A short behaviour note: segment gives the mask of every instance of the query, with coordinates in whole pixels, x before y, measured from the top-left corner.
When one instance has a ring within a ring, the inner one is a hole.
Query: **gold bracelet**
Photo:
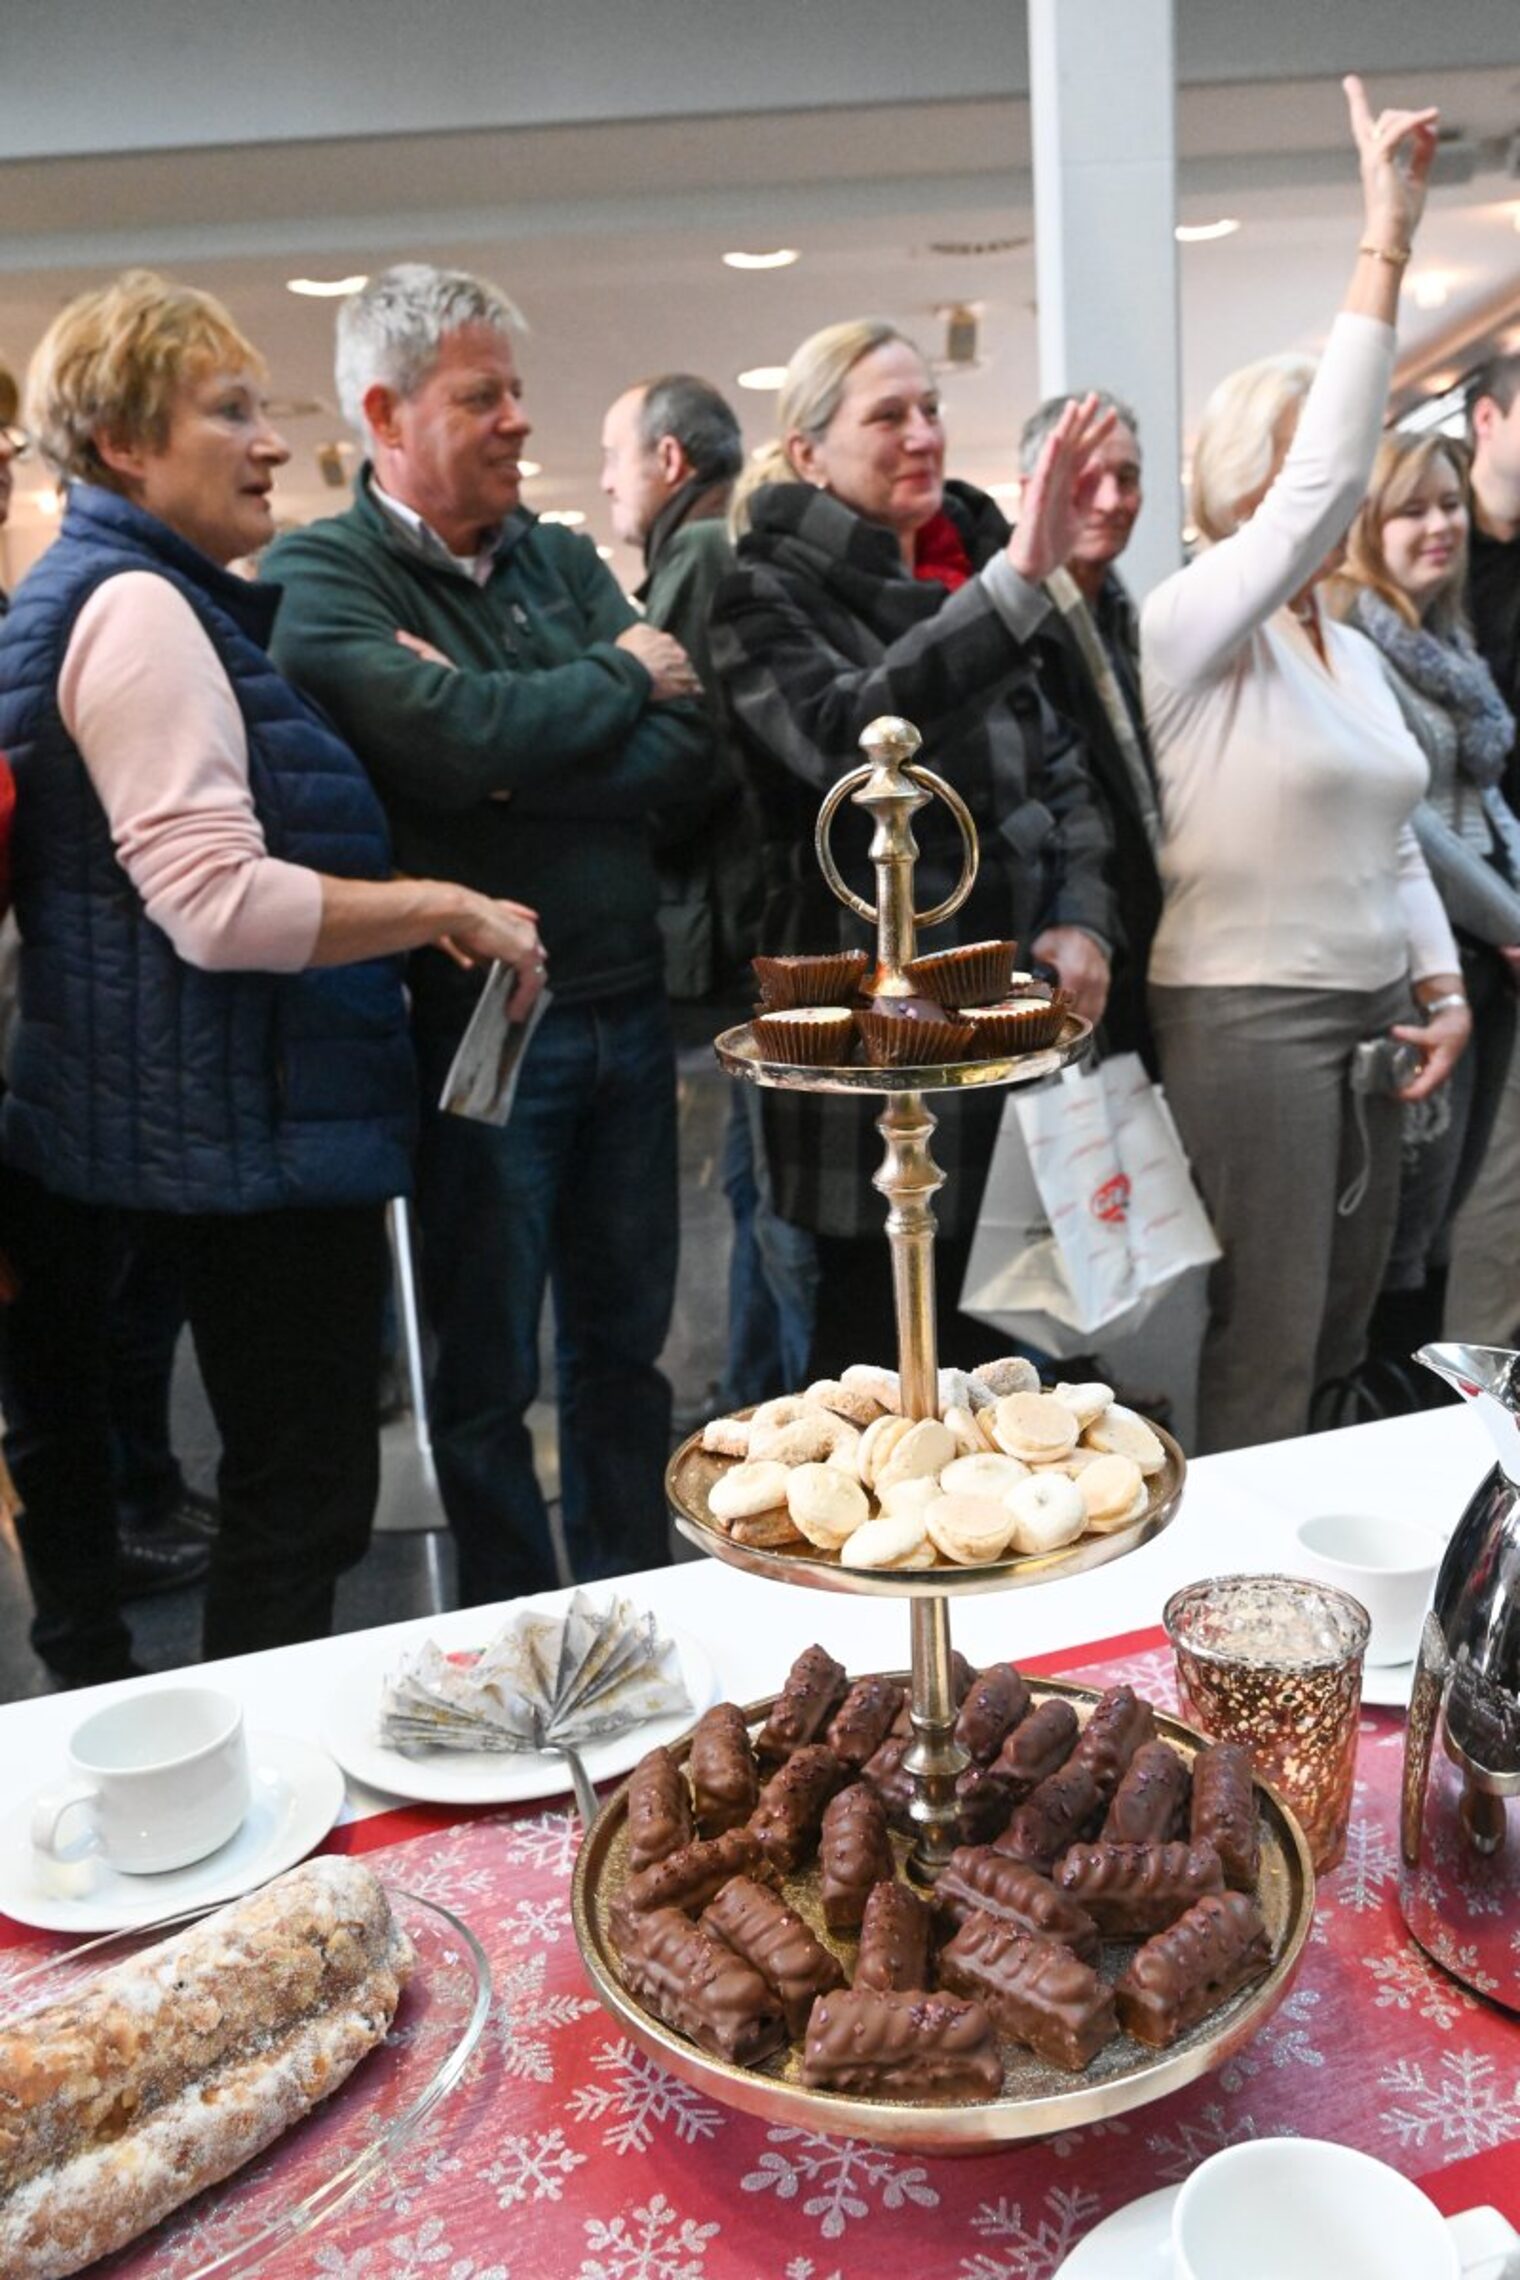
[[[1379,259],[1402,271],[1408,264],[1411,258],[1410,250],[1384,247],[1364,240],[1359,245],[1357,251],[1361,255]]]

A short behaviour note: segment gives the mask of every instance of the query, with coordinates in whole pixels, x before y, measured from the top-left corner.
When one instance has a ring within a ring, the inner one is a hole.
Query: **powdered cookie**
[[[1166,1462],[1165,1448],[1149,1424],[1134,1411],[1115,1401],[1083,1434],[1087,1444],[1101,1453],[1127,1456],[1137,1464],[1142,1474],[1149,1476],[1162,1470]]]
[[[940,1475],[940,1487],[945,1494],[968,1495],[1002,1501],[1013,1486],[1029,1476],[1027,1468],[1018,1460],[1007,1455],[982,1452],[975,1455],[958,1458],[944,1468]]]
[[[1014,1530],[1014,1516],[1006,1505],[989,1498],[950,1494],[940,1496],[925,1509],[925,1528],[930,1542],[955,1565],[978,1565],[1001,1558],[1007,1549]]]
[[[752,1430],[757,1428],[764,1429],[790,1422],[804,1414],[805,1405],[800,1395],[785,1395],[760,1403],[752,1413],[750,1421]]]
[[[1098,1451],[1080,1443],[1055,1467],[1075,1480],[1091,1464],[1106,1461]]]
[[[1079,1428],[1084,1430],[1111,1406],[1114,1400],[1113,1388],[1099,1382],[1075,1383],[1060,1382],[1055,1387],[1053,1397],[1071,1409],[1078,1419]]]
[[[1075,1414],[1052,1396],[1024,1391],[999,1398],[994,1415],[994,1431],[1001,1450],[1029,1464],[1056,1461],[1076,1446],[1079,1430]]]
[[[955,1368],[941,1367],[937,1374],[937,1407],[939,1416],[943,1421],[947,1409],[954,1406],[970,1409],[973,1403],[972,1382],[968,1373]]]
[[[737,1519],[728,1525],[728,1533],[732,1541],[747,1547],[771,1550],[795,1550],[804,1546],[806,1541],[795,1526],[786,1507],[782,1506]]]
[[[1143,1479],[1129,1507],[1110,1519],[1089,1519],[1089,1533],[1101,1535],[1117,1532],[1144,1517],[1150,1506],[1149,1491]]]
[[[744,1458],[748,1453],[751,1428],[748,1420],[735,1417],[720,1417],[709,1421],[703,1428],[701,1444],[704,1451],[731,1457]]]
[[[901,1413],[901,1390],[899,1373],[883,1365],[856,1363],[847,1366],[841,1374],[841,1383],[850,1388],[858,1388],[868,1393],[886,1410],[894,1414]]]
[[[846,1386],[841,1380],[821,1379],[808,1386],[801,1397],[806,1407],[826,1409],[862,1429],[884,1413],[882,1404],[862,1386]]]
[[[856,1454],[859,1477],[868,1486],[875,1486],[878,1470],[890,1452],[911,1428],[911,1421],[896,1415],[885,1415],[866,1428],[861,1438]]]
[[[791,1470],[787,1487],[787,1507],[795,1527],[818,1549],[837,1550],[870,1515],[865,1488],[829,1463],[808,1463]]]
[[[985,1406],[973,1411],[974,1420],[984,1449],[989,1453],[1002,1454],[996,1436],[996,1403],[998,1397],[993,1396]]]
[[[1137,1492],[1144,1496],[1143,1481],[1137,1465],[1129,1458],[1116,1455],[1097,1455],[1077,1476],[1076,1485],[1084,1503],[1090,1524],[1100,1528],[1106,1524],[1122,1522],[1134,1504]]]
[[[891,1447],[884,1461],[878,1456],[875,1476],[878,1491],[895,1481],[918,1475],[935,1475],[956,1456],[957,1450],[954,1438],[943,1424],[933,1418],[912,1422],[907,1432]]]
[[[1087,1528],[1087,1510],[1077,1484],[1063,1474],[1053,1472],[1031,1477],[1010,1490],[1006,1504],[1013,1522],[1013,1547],[1027,1555],[1057,1550],[1076,1540]]]
[[[904,1511],[880,1516],[863,1522],[840,1547],[841,1562],[852,1567],[887,1569],[899,1567],[926,1549],[926,1534],[922,1514]]]
[[[1041,1389],[1038,1371],[1033,1362],[1022,1356],[1009,1356],[992,1360],[975,1368],[970,1374],[974,1382],[981,1384],[997,1398],[1024,1392],[1037,1392]]]
[[[708,1492],[709,1511],[721,1523],[727,1523],[787,1505],[788,1467],[778,1462],[756,1462],[735,1466],[715,1480]]]
[[[858,1443],[858,1431],[845,1420],[823,1409],[806,1410],[792,1421],[767,1428],[752,1427],[749,1453],[752,1460],[772,1460],[788,1465],[823,1462],[845,1447],[853,1453]]]

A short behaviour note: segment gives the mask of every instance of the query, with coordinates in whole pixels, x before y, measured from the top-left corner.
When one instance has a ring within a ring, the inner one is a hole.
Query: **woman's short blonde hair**
[[[776,438],[761,448],[738,480],[730,510],[730,528],[736,536],[749,525],[749,501],[759,488],[798,479],[789,448],[796,437],[815,438],[825,433],[839,408],[848,375],[864,357],[880,347],[900,341],[917,352],[916,344],[897,327],[885,319],[857,319],[831,325],[809,336],[792,354],[776,399]]]
[[[1425,625],[1443,636],[1465,627],[1463,600],[1468,564],[1468,545],[1465,535],[1442,582],[1419,611],[1396,583],[1388,567],[1383,540],[1385,522],[1419,489],[1437,459],[1449,462],[1465,507],[1471,512],[1470,463],[1464,443],[1441,432],[1422,434],[1394,430],[1381,439],[1366,495],[1348,533],[1346,561],[1335,582],[1335,606],[1348,609],[1357,589],[1369,588],[1411,626]]]
[[[108,285],[79,295],[56,316],[31,359],[27,383],[27,419],[43,455],[59,475],[120,488],[95,447],[98,432],[127,444],[160,447],[167,439],[172,404],[181,387],[211,371],[266,373],[264,361],[216,298],[141,269],[127,271]]]
[[[1256,502],[1273,478],[1282,455],[1284,415],[1297,412],[1312,383],[1316,368],[1314,361],[1294,353],[1263,358],[1234,372],[1216,386],[1205,406],[1192,453],[1191,517],[1201,536],[1213,542],[1229,536],[1244,520],[1243,509]]]

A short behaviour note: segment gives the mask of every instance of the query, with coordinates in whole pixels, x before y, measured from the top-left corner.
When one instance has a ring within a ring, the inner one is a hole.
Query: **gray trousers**
[[[1199,1452],[1214,1452],[1296,1436],[1306,1431],[1314,1388],[1359,1366],[1392,1239],[1399,1193],[1401,1105],[1390,1098],[1365,1098],[1366,1149],[1346,1077],[1353,1047],[1408,1015],[1411,995],[1404,982],[1379,992],[1253,987],[1152,987],[1150,1001],[1165,1090],[1224,1254],[1212,1272],[1199,1389]],[[1369,1176],[1355,1210],[1338,1208],[1365,1167]]]
[[[1454,1223],[1443,1332],[1449,1340],[1507,1348],[1515,1345],[1520,1324],[1520,1045],[1516,1044],[1481,1170]]]

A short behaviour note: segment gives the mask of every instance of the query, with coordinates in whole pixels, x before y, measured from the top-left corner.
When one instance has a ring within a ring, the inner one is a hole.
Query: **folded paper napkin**
[[[431,1750],[533,1751],[547,1742],[579,1744],[658,1718],[692,1711],[674,1642],[660,1634],[655,1617],[617,1596],[601,1609],[579,1590],[562,1616],[529,1609],[513,1617],[494,1640],[474,1655],[452,1656],[428,1640],[384,1681],[380,1714],[380,1740],[405,1755],[416,1756]]]

